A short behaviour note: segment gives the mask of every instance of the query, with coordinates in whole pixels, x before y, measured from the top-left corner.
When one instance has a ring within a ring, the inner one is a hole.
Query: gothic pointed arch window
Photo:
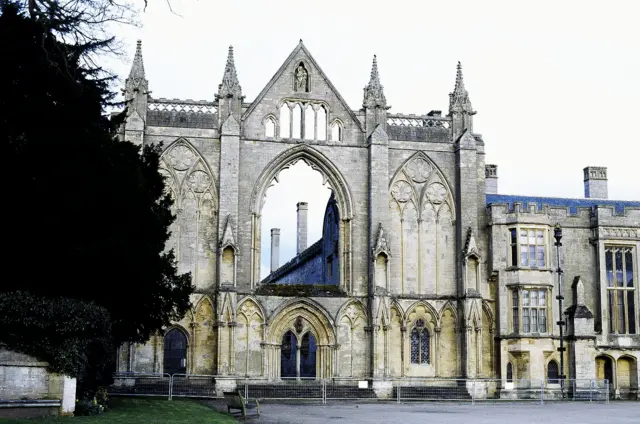
[[[316,120],[314,107],[310,104],[307,104],[304,109],[304,139],[309,140],[315,140],[315,122]]]
[[[295,104],[292,111],[292,131],[291,138],[296,139],[302,139],[302,108],[300,104]]]
[[[330,131],[331,137],[331,141],[343,141],[343,129],[342,125],[339,121],[335,120],[331,125]]]
[[[411,364],[430,364],[430,348],[429,344],[430,340],[430,335],[427,328],[426,329],[424,320],[418,319],[414,327],[411,332]]]
[[[507,382],[511,383],[512,381],[513,383],[513,366],[511,362],[508,362],[507,364],[506,377]]]
[[[279,134],[281,138],[290,138],[291,134],[291,110],[288,103],[284,102],[280,107],[280,134]]]
[[[317,109],[316,114],[316,124],[317,140],[321,141],[325,141],[327,138],[327,113],[326,109],[324,105],[320,105]]]
[[[287,331],[283,336],[281,348],[281,378],[291,378],[297,376],[297,338],[292,331]]]
[[[271,116],[269,116],[265,121],[265,137],[269,138],[273,138],[275,137],[276,129],[276,124],[275,119]]]

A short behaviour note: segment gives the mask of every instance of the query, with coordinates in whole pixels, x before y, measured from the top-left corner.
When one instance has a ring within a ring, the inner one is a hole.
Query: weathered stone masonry
[[[375,58],[360,110],[351,110],[301,41],[254,100],[247,103],[238,80],[231,47],[218,94],[210,101],[156,99],[149,95],[139,43],[125,90],[130,105],[121,138],[138,144],[163,143],[162,167],[177,217],[168,247],[175,248],[181,272],[191,271],[196,289],[191,313],[144,345],[121,348],[119,372],[183,372],[278,381],[282,377],[403,379],[409,377],[471,377],[544,379],[553,374],[558,352],[555,259],[552,241],[553,226],[559,223],[564,229],[563,265],[565,272],[564,292],[570,315],[566,373],[573,378],[609,378],[618,396],[636,396],[638,385],[637,359],[640,355],[638,319],[638,249],[640,245],[640,202],[616,202],[605,199],[531,199],[497,194],[497,166],[485,164],[485,141],[473,128],[473,110],[459,64],[447,115],[437,110],[421,116],[390,114]],[[261,216],[264,194],[282,170],[301,160],[322,174],[333,191],[337,221],[337,274],[334,281],[344,295],[317,297],[260,296]],[[635,287],[609,288],[607,259],[622,254]],[[587,193],[606,198],[606,168],[594,168],[592,173],[585,171]],[[184,344],[185,361],[169,362],[163,356],[179,352],[166,347],[166,335],[173,331]]]

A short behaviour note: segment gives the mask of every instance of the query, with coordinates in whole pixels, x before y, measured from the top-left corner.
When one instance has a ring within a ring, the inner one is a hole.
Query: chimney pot
[[[272,228],[271,231],[271,273],[272,273],[279,268],[280,246],[280,228]]]
[[[585,198],[608,199],[607,167],[588,166],[583,169],[584,175],[584,188]]]
[[[307,238],[308,226],[307,222],[308,210],[308,206],[307,202],[298,202],[297,205],[297,254],[299,254],[307,248]]]
[[[485,190],[486,194],[498,194],[498,177],[497,170],[498,166],[494,164],[486,164],[485,167],[485,182],[486,188]]]

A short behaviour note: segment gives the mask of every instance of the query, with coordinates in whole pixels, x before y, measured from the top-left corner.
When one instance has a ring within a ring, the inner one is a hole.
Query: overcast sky
[[[487,163],[498,164],[499,193],[583,198],[583,168],[588,165],[608,167],[610,199],[640,200],[640,135],[637,128],[640,116],[640,1],[444,1],[336,1],[332,0],[264,1],[169,0],[175,13],[171,13],[164,0],[152,0],[141,17],[143,28],[120,28],[117,33],[130,53],[126,60],[109,62],[111,69],[126,78],[137,39],[142,39],[146,71],[153,97],[212,100],[222,77],[229,44],[234,46],[238,76],[247,101],[253,100],[301,39],[352,109],[361,108],[363,89],[368,80],[373,53],[377,54],[381,79],[392,113],[423,114],[433,109],[448,111],[448,94],[453,88],[457,60],[463,63],[465,83],[475,110],[474,131],[484,136]],[[310,244],[321,235],[321,220],[328,191],[316,179],[317,192],[303,188],[307,182],[302,172],[289,180],[293,188],[273,187],[270,196],[282,191],[276,203],[289,212],[278,218],[279,209],[264,210],[263,252],[267,245],[271,226],[282,228],[282,264],[295,253],[295,204],[299,199],[310,202]],[[263,269],[268,271],[269,259],[263,254]],[[266,208],[275,202],[269,197]]]

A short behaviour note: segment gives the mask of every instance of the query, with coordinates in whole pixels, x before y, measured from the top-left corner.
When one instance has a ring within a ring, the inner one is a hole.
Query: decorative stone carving
[[[189,169],[193,164],[196,158],[194,152],[190,148],[183,144],[176,146],[169,152],[168,157],[169,164],[178,171],[185,171]]]
[[[363,106],[367,108],[374,108],[379,107],[385,109],[390,109],[386,102],[386,98],[384,94],[383,87],[381,84],[379,75],[376,56],[374,54],[369,84],[365,85],[364,92]]]
[[[359,315],[358,308],[354,305],[353,304],[349,306],[345,312],[345,316],[347,316],[351,321],[353,323],[355,322]]]
[[[407,166],[406,171],[409,176],[414,182],[421,183],[426,182],[431,172],[431,166],[424,158],[418,157],[410,162]]]
[[[301,62],[297,68],[295,72],[295,78],[294,91],[299,92],[308,92],[308,73],[303,64]]]
[[[383,253],[388,256],[390,256],[390,250],[385,235],[382,224],[380,222],[378,232],[376,239],[376,243],[373,252],[374,261],[379,254]]]
[[[431,203],[436,204],[440,204],[446,199],[447,191],[443,184],[439,183],[433,183],[427,188],[426,193],[427,197]]]
[[[199,193],[203,193],[210,186],[211,182],[208,174],[201,170],[195,170],[189,177],[188,182],[189,186],[194,192]]]
[[[298,316],[295,321],[294,323],[294,327],[297,333],[301,333],[304,327],[304,325],[303,318],[300,316]]]
[[[257,313],[257,309],[254,303],[250,301],[245,301],[242,305],[240,309],[241,313],[243,313],[246,317],[250,317],[255,313]]]
[[[196,321],[200,322],[214,318],[213,317],[213,310],[210,301],[209,301],[205,299],[201,303],[198,308],[198,310],[196,316]]]
[[[236,249],[236,245],[235,240],[234,233],[231,222],[231,215],[227,215],[226,221],[220,245],[221,248],[230,247]]]
[[[392,196],[399,202],[407,202],[413,196],[413,191],[411,185],[405,181],[402,180],[395,183],[392,189]]]
[[[599,227],[599,238],[640,238],[640,230],[635,228],[606,227]]]
[[[469,227],[467,233],[465,244],[463,251],[465,257],[473,256],[480,257],[477,245],[473,231],[471,227]]]

